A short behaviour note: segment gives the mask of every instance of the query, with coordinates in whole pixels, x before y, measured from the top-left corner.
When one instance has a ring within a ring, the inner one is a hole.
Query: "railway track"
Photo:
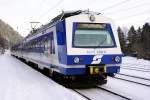
[[[96,86],[96,88],[106,91],[120,97],[123,98],[127,100],[131,100],[132,99],[128,97],[118,93],[112,91],[99,86]]]
[[[125,81],[133,83],[138,84],[145,86],[150,87],[150,84],[146,84],[145,82],[145,84],[141,82],[135,81],[137,80],[132,80],[128,78],[124,78],[115,76],[114,78],[113,76],[113,78]],[[150,82],[150,80],[145,78],[138,77],[129,75],[122,74],[123,76],[132,77],[132,78],[136,78],[148,81],[147,83]],[[118,75],[119,75],[119,74],[118,73]],[[121,74],[120,74],[120,75],[121,75]]]
[[[88,100],[92,100],[92,99],[80,92],[75,89],[72,89],[73,91],[77,93],[83,97]]]
[[[150,69],[149,71],[145,70],[138,69],[127,67],[121,67],[122,69],[133,70],[143,72],[150,72]]]
[[[150,72],[150,68],[140,67],[127,66],[124,65],[121,67],[125,68],[129,68],[138,69],[145,70],[149,70]]]
[[[92,89],[97,89],[102,91],[99,91],[100,94],[103,90],[104,91],[108,93],[110,95],[111,94],[115,96],[115,98],[116,96],[120,98],[117,98],[119,100],[133,100],[131,98],[126,96],[113,91],[99,86],[94,86],[96,87]],[[82,90],[76,89],[72,89],[73,91],[77,93],[83,97],[88,100],[93,100],[92,97],[89,96],[82,92]],[[100,97],[102,96],[98,97],[102,99],[100,100],[106,100],[108,99],[104,99]],[[113,99],[113,98],[114,97],[110,98]],[[87,91],[89,91],[88,89]],[[105,92],[103,92],[103,93],[104,93]],[[116,98],[115,99],[116,100]]]
[[[116,74],[121,75],[131,77],[141,79],[145,80],[150,81],[150,79],[142,77],[141,77],[130,75],[125,74],[121,73],[118,73]]]
[[[132,66],[145,67],[146,67],[150,68],[149,65],[150,67],[150,64],[144,64],[141,62],[136,61],[136,63],[126,63],[124,62],[121,64],[125,65]]]

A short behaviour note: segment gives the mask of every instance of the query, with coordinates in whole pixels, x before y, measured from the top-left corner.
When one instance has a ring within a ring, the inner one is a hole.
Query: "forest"
[[[150,25],[149,23],[145,23],[141,28],[140,26],[137,30],[133,27],[135,26],[131,26],[128,32],[127,31],[127,36],[125,36],[125,34],[119,26],[117,30],[118,32],[119,38],[121,46],[122,51],[124,55],[133,56],[135,56],[139,58],[142,58],[150,60]]]
[[[8,49],[10,47],[23,39],[23,37],[9,25],[0,19],[0,49]]]

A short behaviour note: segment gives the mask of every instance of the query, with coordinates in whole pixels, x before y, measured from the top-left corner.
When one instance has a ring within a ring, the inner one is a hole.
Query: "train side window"
[[[54,40],[54,38],[53,31],[50,36],[51,40],[50,38],[50,52],[51,54],[55,54],[55,47],[54,43],[55,45]]]
[[[45,41],[45,48],[47,52],[49,48],[49,43],[50,45],[48,37]]]
[[[47,54],[48,53],[47,46],[47,37],[44,37],[44,53]]]
[[[48,35],[44,37],[43,41],[44,53],[47,54],[51,54],[50,51],[50,36]]]

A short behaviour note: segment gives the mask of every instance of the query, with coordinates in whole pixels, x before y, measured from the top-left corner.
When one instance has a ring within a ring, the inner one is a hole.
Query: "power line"
[[[134,21],[133,22],[128,22],[128,24],[134,24],[134,23],[146,23],[146,22],[150,22],[150,20],[148,20],[148,17],[146,19],[143,19],[141,20],[141,19],[140,20],[136,20],[136,22]],[[147,21],[148,20],[148,21]]]
[[[131,0],[125,0],[120,2],[119,2],[115,4],[105,8],[101,10],[102,11],[100,12],[105,11],[109,9],[112,9],[113,8],[121,5],[128,2],[129,1]]]
[[[148,11],[144,12],[138,13],[131,15],[120,18],[116,19],[117,20],[125,20],[133,17],[137,17],[138,15],[142,16],[144,14],[150,14],[150,11]],[[128,17],[128,18],[127,19],[127,17]]]
[[[46,15],[46,14],[50,12],[62,3],[64,0],[59,0],[56,4],[51,7],[44,13],[39,17],[39,19]]]
[[[117,25],[122,26],[126,26],[128,23],[128,26],[132,26],[133,25],[135,27],[141,27],[146,23],[150,23],[150,19],[149,21],[143,20],[138,20],[135,22],[136,21],[132,22],[124,23],[121,24],[121,23]]]
[[[46,12],[41,15],[38,19],[39,20],[45,16],[45,15],[53,10],[63,2],[65,0],[59,0],[56,4],[49,8]],[[39,24],[37,23],[34,28]]]
[[[137,8],[138,7],[142,7],[149,6],[150,4],[150,2],[148,2],[141,4],[137,5],[124,9],[120,9],[117,11],[121,10],[122,11],[126,11]],[[112,13],[104,13],[107,14],[115,14],[117,13],[110,12]],[[117,14],[120,13],[125,13],[123,12],[117,12],[116,10],[114,11],[118,13]]]

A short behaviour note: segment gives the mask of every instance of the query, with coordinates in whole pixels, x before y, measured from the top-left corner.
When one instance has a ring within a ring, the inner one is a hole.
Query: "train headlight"
[[[91,22],[95,21],[95,16],[94,15],[90,15],[89,19],[91,20],[89,21],[93,21]]]
[[[80,59],[77,57],[74,58],[74,63],[79,63]]]
[[[114,60],[116,61],[114,62],[120,62],[120,60],[121,60],[119,56],[116,56]]]

